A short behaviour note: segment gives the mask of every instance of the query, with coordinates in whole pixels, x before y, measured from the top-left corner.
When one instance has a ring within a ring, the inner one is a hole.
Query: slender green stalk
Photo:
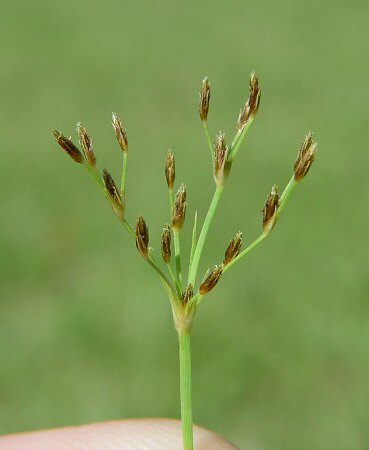
[[[239,139],[242,133],[242,131],[238,130],[236,134],[233,139],[232,143],[231,144],[230,150],[232,150],[235,146]]]
[[[128,154],[127,152],[123,152],[123,160],[122,169],[121,188],[121,193],[124,200],[125,198],[125,187],[127,168],[128,158]]]
[[[214,216],[222,194],[224,189],[224,185],[217,185],[203,225],[200,234],[193,257],[192,263],[189,271],[188,282],[190,284],[195,285],[196,278],[198,267],[203,249],[210,226]]]
[[[170,207],[170,211],[171,217],[172,217],[174,205],[174,193],[173,189],[168,188],[170,189],[168,189],[169,197]]]
[[[207,122],[205,121],[203,121],[203,124],[205,132],[209,147],[211,154],[211,156],[213,164],[214,164],[214,150],[213,145],[210,134]]]
[[[232,163],[234,159],[242,144],[243,140],[244,140],[251,125],[253,121],[254,120],[251,116],[240,134],[238,131],[232,143],[231,148],[229,152],[228,159],[229,162]]]
[[[130,226],[126,219],[124,219],[121,221],[123,225],[124,225],[128,232],[134,240],[135,238],[135,233],[134,229]]]
[[[92,176],[102,190],[104,194],[107,198],[109,197],[104,183],[97,170],[96,167],[93,167],[88,164],[83,164],[83,165]]]
[[[193,228],[192,235],[191,249],[190,256],[190,260],[189,264],[191,267],[192,263],[194,254],[196,248],[197,232],[197,212],[196,210],[195,215]]]
[[[182,279],[181,268],[181,261],[180,242],[180,238],[179,236],[180,230],[176,228],[173,228],[174,247],[175,251],[175,257],[176,273],[177,275],[180,288],[181,292],[183,289]]]
[[[280,198],[279,202],[279,206],[277,212],[277,218],[279,217],[283,210],[291,194],[298,183],[295,179],[294,174],[284,190]]]
[[[169,288],[173,296],[176,297],[177,293],[170,282],[166,276],[158,266],[151,252],[149,252],[149,256],[146,260],[149,264],[158,274],[162,280],[165,285]]]
[[[173,271],[171,266],[170,263],[165,264],[167,265],[168,271],[174,284],[175,284],[178,296],[180,297],[181,295],[181,289],[178,282],[178,279]]]
[[[181,413],[183,444],[184,450],[193,450],[193,432],[192,409],[192,400],[191,377],[191,358],[190,337],[189,330],[178,330],[179,346],[180,379],[180,391]]]

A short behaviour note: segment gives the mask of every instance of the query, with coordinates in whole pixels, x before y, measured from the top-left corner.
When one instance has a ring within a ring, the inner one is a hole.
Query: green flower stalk
[[[185,279],[183,270],[184,264],[180,246],[180,233],[185,224],[187,204],[187,188],[182,182],[175,195],[175,160],[172,152],[168,152],[165,163],[165,176],[168,189],[170,210],[169,223],[163,229],[160,240],[162,260],[161,265],[155,260],[153,251],[149,244],[149,231],[148,226],[142,214],[138,217],[135,227],[130,226],[125,216],[127,194],[125,185],[127,172],[128,142],[127,133],[117,115],[113,113],[112,125],[123,156],[122,172],[120,190],[116,185],[109,171],[105,169],[101,172],[98,168],[92,142],[85,127],[78,123],[77,130],[82,151],[68,138],[54,129],[53,134],[60,147],[76,162],[85,167],[103,192],[118,219],[127,231],[143,258],[159,276],[169,300],[173,313],[174,325],[178,335],[179,349],[181,418],[184,450],[193,450],[192,381],[190,334],[197,308],[204,297],[214,290],[226,272],[271,234],[294,189],[307,174],[315,158],[317,145],[313,140],[312,133],[308,134],[299,150],[291,179],[280,196],[276,185],[273,186],[265,202],[262,212],[261,234],[242,251],[243,235],[239,231],[228,244],[222,261],[207,272],[199,285],[196,284],[197,272],[210,228],[225,188],[234,161],[259,109],[261,90],[258,78],[253,72],[250,76],[248,97],[238,116],[235,135],[230,146],[226,144],[224,133],[218,132],[213,145],[208,126],[208,117],[210,105],[210,84],[207,78],[203,80],[200,96],[199,113],[211,153],[215,190],[198,237],[197,236],[197,212],[193,226],[190,258],[186,266],[189,276]],[[174,259],[172,255],[172,247],[174,251]]]

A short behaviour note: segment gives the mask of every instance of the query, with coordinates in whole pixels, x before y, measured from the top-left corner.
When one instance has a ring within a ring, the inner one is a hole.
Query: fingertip
[[[9,435],[0,437],[0,450],[83,450],[159,450],[182,450],[181,422],[173,419],[129,419],[118,421],[111,421],[79,426]],[[194,426],[194,447],[198,450],[240,450],[235,446],[215,433],[202,427]]]

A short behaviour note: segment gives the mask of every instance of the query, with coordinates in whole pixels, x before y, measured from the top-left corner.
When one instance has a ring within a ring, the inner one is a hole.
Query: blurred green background
[[[240,228],[249,243],[260,233],[262,206],[273,182],[283,188],[291,176],[293,163],[305,134],[312,129],[319,144],[318,157],[307,177],[296,190],[272,236],[224,277],[216,290],[203,301],[192,332],[194,421],[222,434],[243,449],[310,449],[369,449],[369,337],[368,222],[369,158],[367,134],[369,93],[368,34],[369,3],[365,1],[196,2],[58,1],[4,2],[1,8],[1,64],[0,339],[0,433],[5,433],[127,417],[179,417],[177,345],[169,304],[154,273],[146,266],[90,177],[58,148],[50,134],[53,127],[76,139],[75,124],[81,120],[92,136],[100,168],[107,166],[118,180],[122,159],[110,123],[112,110],[118,112],[128,130],[130,144],[127,217],[131,223],[141,211],[149,223],[152,245],[158,249],[161,230],[169,215],[163,165],[168,147],[176,156],[178,180],[187,183],[189,206],[182,247],[188,246],[195,209],[203,220],[213,189],[209,152],[198,115],[198,94],[203,76],[208,75],[213,86],[209,122],[213,136],[221,128],[231,140],[239,110],[247,97],[249,72],[256,70],[262,86],[261,108],[233,170],[209,238],[200,272],[219,262],[229,241]]]

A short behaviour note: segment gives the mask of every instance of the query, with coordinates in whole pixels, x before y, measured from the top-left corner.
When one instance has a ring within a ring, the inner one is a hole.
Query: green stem
[[[193,450],[193,434],[192,411],[192,401],[191,378],[191,358],[190,335],[188,330],[178,330],[179,346],[180,379],[180,391],[181,413],[183,444],[184,450]]]
[[[121,188],[121,194],[123,198],[124,200],[125,198],[125,186],[127,169],[128,155],[128,153],[127,152],[123,152],[123,164],[122,169]]]
[[[197,212],[196,210],[195,215],[193,228],[192,235],[191,249],[190,256],[190,262],[189,264],[191,267],[192,263],[194,254],[196,246],[197,236]]]
[[[224,189],[224,185],[218,185],[216,188],[203,225],[200,234],[193,257],[192,263],[189,271],[188,282],[190,284],[195,285],[196,277],[199,264],[201,256],[206,239],[210,226],[214,216],[222,194]]]
[[[294,174],[284,190],[280,198],[279,202],[279,206],[277,212],[277,218],[279,217],[283,210],[291,194],[298,183],[295,179]]]
[[[181,289],[179,285],[178,280],[176,276],[171,267],[170,262],[166,264],[170,275],[173,282],[175,284],[178,296],[180,298],[182,294],[181,291]]]
[[[231,144],[231,146],[230,150],[232,150],[235,146],[239,139],[242,133],[242,132],[238,130]]]
[[[214,164],[214,150],[213,145],[210,134],[206,120],[205,122],[204,120],[203,124],[205,132],[209,147],[211,154],[211,156],[213,164]]]
[[[97,167],[93,167],[86,163],[83,165],[92,176],[102,190],[104,194],[107,198],[109,198],[109,194],[107,193],[105,185],[96,168]]]
[[[134,240],[135,238],[135,232],[131,226],[129,224],[126,219],[124,219],[121,221],[123,225],[124,225],[128,232]]]
[[[163,282],[171,292],[174,298],[176,298],[177,294],[177,293],[168,279],[162,271],[158,266],[155,261],[153,255],[149,253],[149,254],[147,258],[145,258],[146,260],[149,264],[158,274]]]
[[[181,292],[183,288],[182,282],[181,265],[180,239],[179,236],[180,230],[176,228],[173,228],[174,247],[175,251],[175,258],[176,272],[178,279],[178,280]]]
[[[172,217],[174,206],[174,193],[173,189],[168,188],[170,189],[168,189],[169,197],[170,207],[170,211],[171,217]]]
[[[229,152],[228,158],[228,162],[232,163],[244,139],[253,121],[254,120],[251,116],[240,134],[238,131],[232,143],[231,148]]]

